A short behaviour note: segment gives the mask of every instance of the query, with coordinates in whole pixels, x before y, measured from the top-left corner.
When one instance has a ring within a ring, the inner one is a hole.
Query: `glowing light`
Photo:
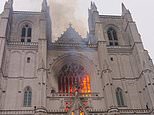
[[[63,67],[62,68],[59,75],[58,80],[58,89],[62,96],[70,96],[70,99],[69,101],[65,102],[65,111],[69,111],[72,104],[73,104],[72,102],[72,98],[71,96],[73,96],[75,91],[77,90],[77,91],[83,95],[80,96],[90,96],[91,94],[91,85],[90,85],[91,83],[89,74],[87,74],[83,67],[81,65],[73,64],[73,63],[69,65],[66,65]],[[80,115],[84,115],[84,113],[81,109],[80,111],[80,107],[79,106]],[[88,105],[87,101],[85,101],[84,104],[86,106]],[[76,114],[74,113],[76,112],[72,112],[72,115]],[[81,76],[81,72],[82,74],[84,76]]]
[[[82,86],[81,89],[81,93],[91,93],[90,79],[90,76],[88,74],[83,77],[83,81],[80,82],[81,86]],[[88,95],[89,94],[85,95],[88,96]]]
[[[91,77],[87,74],[85,75],[84,76],[80,78],[76,77],[77,78],[73,77],[69,77],[71,78],[65,77],[59,77],[58,84],[59,88],[59,92],[64,93],[68,93],[72,94],[75,90],[74,85],[76,80],[77,82],[77,83],[80,87],[81,94],[82,93],[91,93],[90,78]]]
[[[80,115],[84,115],[84,112],[80,112]],[[73,111],[72,114],[73,115],[75,115]]]

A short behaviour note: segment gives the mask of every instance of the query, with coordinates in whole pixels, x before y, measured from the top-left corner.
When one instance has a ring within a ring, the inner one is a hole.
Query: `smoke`
[[[86,35],[86,31],[87,29],[85,21],[88,21],[84,18],[77,18],[75,14],[76,10],[75,8],[76,8],[78,4],[78,0],[49,0],[50,9],[52,22],[52,26],[53,40],[54,40],[61,36],[61,34],[65,31],[67,30],[65,29],[69,27],[69,24],[72,24],[73,28],[75,28],[75,29],[81,36],[85,36]]]

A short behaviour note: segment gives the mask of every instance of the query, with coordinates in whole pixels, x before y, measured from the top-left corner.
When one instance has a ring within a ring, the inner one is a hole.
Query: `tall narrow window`
[[[22,29],[22,37],[26,37],[26,28],[24,26]]]
[[[107,32],[108,37],[109,41],[109,45],[112,46],[118,46],[119,44],[118,43],[118,39],[116,31],[112,28],[109,28]]]
[[[26,87],[24,93],[24,104],[23,102],[24,107],[30,107],[31,106],[32,98],[32,92],[30,87]]]
[[[116,97],[118,106],[125,106],[123,94],[123,92],[121,88],[117,88],[116,91]]]
[[[27,35],[27,37],[31,37],[31,28],[28,28]]]
[[[28,24],[24,24],[26,25],[23,25],[21,32],[21,42],[31,42],[32,33],[32,29]]]

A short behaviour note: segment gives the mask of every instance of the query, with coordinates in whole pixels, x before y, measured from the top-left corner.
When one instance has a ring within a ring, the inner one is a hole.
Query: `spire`
[[[91,2],[91,8],[93,11],[97,11],[97,8],[94,2]]]
[[[94,1],[93,3],[93,7],[97,12],[97,8]]]
[[[13,0],[9,0],[5,3],[4,7],[5,9],[10,8],[12,8],[13,4]]]
[[[91,7],[92,9],[93,2],[91,0]]]
[[[43,0],[42,5],[42,10],[43,12],[47,11],[48,7],[47,5],[47,1],[45,0]]]
[[[8,0],[9,3],[13,3],[13,0]]]
[[[127,20],[132,21],[133,20],[130,12],[125,6],[123,2],[122,4],[122,14]]]
[[[8,3],[12,5],[13,4],[13,0],[8,0]]]
[[[123,2],[122,4],[122,13],[123,15],[127,13],[128,13],[128,11]]]

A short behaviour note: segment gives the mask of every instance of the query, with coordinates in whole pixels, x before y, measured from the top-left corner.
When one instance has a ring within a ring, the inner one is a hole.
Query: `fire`
[[[81,87],[82,85],[81,89],[81,93],[91,93],[90,79],[90,76],[89,75],[85,75],[85,77],[83,77],[83,81],[80,82]]]
[[[80,115],[84,115],[84,112],[80,112]],[[73,115],[75,115],[73,111],[72,114]]]
[[[80,93],[87,94],[87,95],[91,93],[90,78],[91,77],[87,74],[86,74],[82,77],[63,77],[65,76],[59,77],[58,83],[59,81],[58,85],[59,83],[59,92],[64,93],[70,93],[70,95],[75,92],[75,87],[74,85],[76,80],[79,87],[80,87],[79,90]]]
[[[74,92],[78,91],[80,95],[81,92],[81,96],[90,96],[91,94],[91,85],[90,78],[89,74],[85,72],[86,73],[82,76],[79,75],[81,74],[74,76],[71,74],[65,75],[67,74],[63,75],[65,74],[60,74],[63,76],[59,76],[58,80],[58,84],[59,92],[62,93],[60,94],[64,96],[68,95],[66,96],[70,96],[74,95]],[[71,96],[70,100],[65,102],[65,111],[69,111],[71,106],[73,103],[72,97]],[[82,107],[77,108],[79,109],[80,115],[85,115],[82,109],[80,108]],[[88,105],[87,100],[84,100],[83,105],[86,107]],[[71,115],[75,115],[75,111],[71,113]]]

